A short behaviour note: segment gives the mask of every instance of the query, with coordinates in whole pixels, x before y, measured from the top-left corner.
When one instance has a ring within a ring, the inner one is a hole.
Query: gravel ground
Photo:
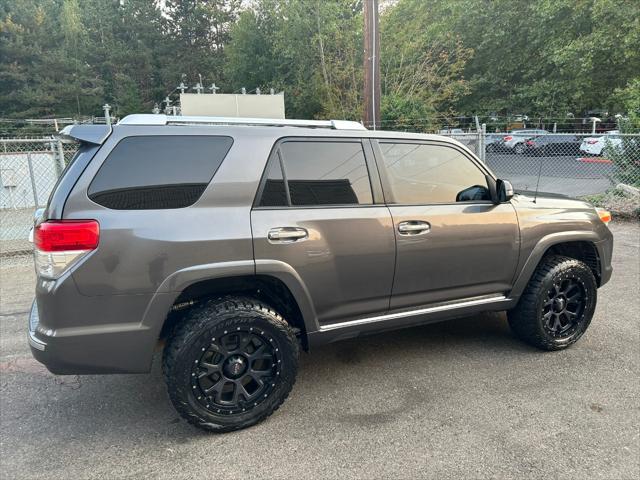
[[[504,314],[483,315],[344,342],[320,348],[302,357],[299,378],[289,400],[266,422],[244,431],[222,435],[202,433],[178,418],[165,393],[157,360],[150,375],[80,376],[54,377],[30,357],[25,336],[27,313],[32,296],[33,274],[29,262],[0,269],[0,477],[5,478],[236,478],[515,478],[640,479],[640,290],[640,229],[637,224],[612,224],[615,236],[614,277],[599,293],[599,304],[591,328],[579,343],[565,351],[545,354],[521,344],[509,331]]]

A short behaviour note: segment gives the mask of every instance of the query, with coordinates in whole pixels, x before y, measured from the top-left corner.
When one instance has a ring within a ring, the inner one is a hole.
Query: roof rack
[[[257,126],[290,126],[316,128],[328,128],[338,130],[367,130],[363,125],[355,121],[335,120],[306,120],[284,119],[253,118],[200,116],[170,116],[158,114],[135,114],[124,117],[117,125],[234,125]]]

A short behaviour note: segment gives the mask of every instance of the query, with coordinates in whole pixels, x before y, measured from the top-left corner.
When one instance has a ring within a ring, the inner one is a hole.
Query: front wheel
[[[558,350],[566,348],[577,341],[588,328],[595,310],[597,295],[597,283],[591,269],[581,261],[563,256],[549,256],[542,260],[526,288],[516,307],[508,313],[509,324],[516,335],[525,342],[543,350]]]
[[[178,413],[191,423],[206,430],[221,432],[236,430],[253,425],[268,417],[285,401],[293,386],[297,373],[299,347],[295,332],[280,315],[268,306],[250,298],[232,297],[205,302],[189,311],[168,342],[163,355],[163,370],[170,398]]]

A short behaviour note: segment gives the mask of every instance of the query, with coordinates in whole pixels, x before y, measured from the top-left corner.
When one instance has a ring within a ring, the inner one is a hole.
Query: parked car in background
[[[448,135],[463,134],[465,133],[463,129],[459,128],[452,128],[445,127],[445,128],[440,130],[439,133],[441,135]]]
[[[564,134],[559,135],[553,134],[542,135],[529,139],[524,142],[526,152],[535,155],[553,156],[554,155],[579,155],[581,143],[579,138],[576,135]]]
[[[608,142],[611,146],[620,147],[622,143],[620,136],[619,138],[620,132],[617,130],[613,130],[606,133],[605,135],[597,137],[588,137],[583,140],[579,148],[580,151],[587,154],[597,156],[602,155],[603,151]]]
[[[511,132],[503,137],[504,145],[505,150],[518,154],[523,154],[526,150],[525,142],[530,139],[539,135],[544,135],[549,133],[548,131],[541,129],[518,129]]]
[[[485,138],[485,151],[488,153],[492,153],[497,152],[504,151],[505,147],[504,146],[504,134],[498,133],[491,134],[487,134]]]

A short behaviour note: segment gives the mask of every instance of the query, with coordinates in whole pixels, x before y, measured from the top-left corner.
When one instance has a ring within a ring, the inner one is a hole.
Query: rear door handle
[[[272,228],[268,233],[268,240],[279,243],[290,243],[299,240],[303,239],[308,238],[308,232],[305,228],[291,227],[281,227],[277,228]]]
[[[428,222],[415,220],[405,221],[398,224],[398,232],[402,235],[419,235],[429,233],[431,229],[431,226]]]

